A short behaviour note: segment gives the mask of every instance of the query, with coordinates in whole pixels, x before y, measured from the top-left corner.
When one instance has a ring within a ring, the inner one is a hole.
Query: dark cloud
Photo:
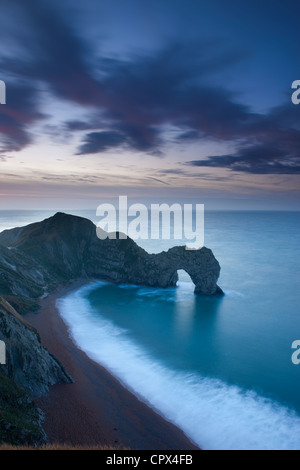
[[[183,176],[187,178],[191,178],[199,180],[216,181],[228,181],[228,177],[226,176],[220,176],[212,175],[208,173],[204,173],[203,171],[199,172],[192,171],[189,169],[176,168],[172,169],[165,169],[157,170],[156,173],[159,177],[171,177]],[[196,161],[194,166],[201,166],[196,164],[199,163]],[[195,162],[189,162],[188,165],[190,165]]]
[[[211,77],[245,58],[246,54],[242,52],[228,52],[220,42],[184,42],[168,44],[153,53],[129,55],[124,59],[102,56],[97,58],[91,47],[72,26],[72,17],[62,6],[58,9],[45,0],[28,0],[23,4],[16,0],[12,0],[7,5],[13,5],[15,17],[22,18],[22,27],[17,30],[13,24],[14,42],[18,42],[18,58],[15,54],[16,46],[0,60],[0,66],[23,85],[9,87],[12,98],[7,105],[0,108],[0,132],[2,136],[2,151],[19,150],[31,143],[34,137],[29,131],[31,125],[44,117],[38,110],[39,89],[47,89],[53,96],[83,106],[91,117],[85,121],[75,119],[67,121],[62,127],[61,133],[87,132],[77,150],[77,154],[92,154],[118,148],[131,149],[154,156],[163,157],[164,131],[169,126],[178,129],[177,143],[183,145],[191,141],[197,142],[206,139],[236,143],[236,151],[219,157],[210,155],[204,160],[189,161],[190,166],[228,168],[234,171],[262,174],[271,173],[299,173],[299,129],[295,123],[299,120],[295,106],[277,108],[264,115],[251,112],[249,108],[238,101],[235,95],[220,85],[212,85]],[[24,43],[24,54],[20,54]]]
[[[112,148],[118,147],[127,141],[126,135],[117,132],[111,131],[106,132],[94,132],[87,134],[77,153],[78,155],[87,154],[92,154],[105,151]]]
[[[106,93],[108,105],[98,103],[105,110],[104,116],[109,124],[107,129],[125,133],[127,137],[126,143],[133,149],[146,152],[156,156],[162,156],[163,130],[164,126],[172,125],[183,129],[182,135],[178,138],[179,142],[207,137],[229,140],[238,137],[242,129],[252,118],[245,106],[234,102],[233,98],[229,92],[212,88],[200,83],[198,85],[191,82],[200,71],[196,58],[199,54],[194,53],[195,64],[193,69],[191,63],[187,64],[182,53],[182,60],[176,59],[173,47],[168,47],[152,56],[136,57],[125,62],[118,60],[105,60],[101,63],[106,72],[106,78],[101,82],[101,87]],[[191,51],[187,50],[189,62],[191,60]],[[208,71],[203,71],[204,76]]]
[[[203,136],[200,131],[194,130],[188,130],[185,132],[183,132],[178,135],[176,139],[178,141],[183,143],[184,141],[188,142],[191,141],[195,141],[200,139],[204,137]]]
[[[167,169],[158,170],[158,173],[165,176],[166,175],[185,175],[187,172],[184,170],[180,168],[176,168],[172,169],[169,168]]]
[[[158,178],[152,177],[148,177],[148,179],[161,183],[165,185],[169,185],[170,184]]]
[[[51,3],[45,0],[29,0],[23,5],[17,0],[10,0],[15,9],[16,18],[22,19],[22,24],[27,26],[16,30],[14,24],[13,31],[15,40],[19,39],[19,47],[25,44],[23,57],[5,57],[2,61],[2,66],[5,70],[28,79],[46,83],[52,92],[61,98],[85,105],[91,105],[94,101],[98,102],[103,98],[99,84],[92,76],[91,69],[88,63],[91,51],[86,44],[76,33],[72,28],[70,16],[63,18],[63,12],[55,9]]]
[[[168,124],[177,125],[189,131],[199,131],[204,135],[212,135],[219,138],[230,139],[237,134],[237,129],[248,117],[246,108],[234,102],[231,95],[227,92],[208,87],[203,83],[210,74],[241,59],[240,54],[220,52],[220,44],[177,43],[166,46],[159,52],[142,56],[136,55],[125,60],[102,57],[92,63],[93,52],[72,27],[72,19],[52,7],[48,1],[30,0],[23,5],[13,0],[12,4],[18,7],[22,13],[22,21],[27,26],[14,33],[21,44],[26,44],[26,52],[23,57],[6,57],[1,62],[2,67],[9,72],[35,82],[46,84],[49,90],[58,97],[93,109],[103,110],[105,121],[99,119],[99,127],[95,126],[95,122],[87,124],[77,121],[66,123],[70,130],[103,130],[107,132],[126,133],[126,145],[138,150],[157,155],[161,152],[161,126]],[[113,139],[111,147],[116,147]],[[107,141],[106,149],[110,146]]]
[[[94,129],[99,129],[100,127],[99,123],[99,119],[95,121],[89,120],[85,121],[79,120],[73,120],[67,121],[64,123],[64,127],[65,127],[67,131],[82,131]]]
[[[6,105],[1,105],[0,110],[0,133],[1,137],[0,150],[2,152],[18,151],[28,145],[33,141],[33,137],[30,131],[30,125],[46,117],[38,110],[39,101],[36,89],[28,84],[7,82],[7,96]]]
[[[211,156],[206,160],[197,160],[189,162],[186,164],[198,167],[203,167],[226,168],[235,171],[256,174],[300,174],[300,160],[299,141],[298,148],[288,154],[288,149],[284,149],[276,146],[276,143],[272,144],[260,144],[242,148],[240,151],[232,155]]]
[[[151,153],[155,156],[162,156],[162,152],[158,148],[161,143],[160,132],[159,128],[154,126],[148,125],[140,125],[136,123],[127,122],[123,121],[115,124],[115,128],[122,133],[127,136],[127,142],[130,147],[136,150]]]
[[[221,157],[210,157],[209,160],[203,161],[194,161],[190,162],[191,165],[201,167],[227,168],[234,171],[256,174],[300,174],[300,158],[281,161],[280,159],[274,157],[274,153],[264,154],[266,158],[256,158],[251,155],[250,159],[245,156],[242,151],[240,155],[225,155]]]
[[[41,88],[45,89],[45,85],[57,96],[77,103],[90,106],[94,99],[98,100],[101,93],[99,85],[90,75],[85,61],[89,54],[84,42],[78,38],[69,26],[47,1],[28,0],[24,5],[16,0],[12,0],[5,5],[7,15],[2,15],[0,19],[0,26],[6,33],[6,48],[0,61],[0,66],[7,76],[12,77],[6,80],[7,90],[7,104],[0,107],[0,120],[1,150],[10,151],[18,151],[25,147],[33,141],[34,137],[30,132],[30,125],[45,117],[38,111],[38,105]],[[15,24],[21,24],[18,29]]]
[[[300,124],[298,112],[293,105],[287,105],[272,109],[268,114],[257,116],[257,119],[252,121],[241,136],[243,143],[239,142],[237,149],[234,153],[220,156],[210,156],[206,159],[196,160],[187,163],[188,165],[201,167],[227,168],[233,171],[257,174],[300,174]]]
[[[207,85],[207,78],[210,68],[208,63],[212,64],[217,57],[211,57],[207,60],[207,51],[202,43],[165,46],[161,51],[149,56],[136,56],[126,61],[116,60],[102,61],[99,66],[105,69],[107,77],[102,84],[109,98],[109,106],[107,110],[107,116],[114,121],[121,121],[129,126],[141,127],[146,126],[159,126],[170,124],[183,129],[185,134],[192,133],[199,136],[212,136],[216,138],[229,139],[236,137],[241,130],[252,118],[247,107],[234,101],[234,97],[230,92]],[[155,139],[151,145],[156,145]]]
[[[159,129],[151,126],[141,126],[124,122],[115,122],[112,128],[108,128],[99,132],[88,133],[83,139],[78,151],[78,154],[88,153],[96,153],[108,150],[109,148],[113,148],[121,146],[133,149],[142,152],[146,152],[150,155],[163,158],[164,154],[158,147],[162,143]],[[94,122],[72,121],[68,121],[65,126],[68,131],[76,131],[97,129],[100,130],[100,125]]]
[[[165,153],[162,151],[158,149],[156,150],[154,150],[150,152],[147,153],[151,156],[152,156],[160,158],[164,158],[165,157]]]

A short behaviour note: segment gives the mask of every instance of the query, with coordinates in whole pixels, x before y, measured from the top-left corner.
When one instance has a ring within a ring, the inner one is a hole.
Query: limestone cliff
[[[63,382],[68,383],[72,381],[60,363],[45,348],[41,346],[39,336],[35,329],[26,322],[4,298],[0,297],[0,340],[5,342],[6,350],[6,364],[0,365],[0,442],[15,444],[26,444],[35,445],[45,443],[47,439],[42,427],[43,415],[34,402],[32,397],[41,395],[48,390],[49,386]]]
[[[6,365],[1,365],[1,370],[18,384],[27,390],[34,396],[38,396],[48,391],[50,385],[63,382],[70,383],[71,379],[66,372],[63,367],[54,356],[49,353],[47,349],[42,346],[37,331],[22,318],[6,300],[0,297],[0,340],[4,341],[6,348]]]
[[[220,267],[211,250],[204,248],[197,250],[187,250],[183,247],[175,247],[166,252],[155,254],[149,254],[129,238],[125,239],[109,239],[101,240],[97,237],[95,225],[89,220],[79,217],[59,213],[54,216],[42,222],[2,232],[0,236],[0,272],[4,273],[0,278],[0,293],[5,291],[6,295],[28,297],[35,298],[45,291],[49,291],[56,285],[66,281],[81,278],[94,278],[116,283],[129,283],[148,286],[163,287],[175,286],[178,279],[177,270],[184,269],[190,276],[195,285],[195,293],[206,295],[218,295],[223,293],[217,284],[220,271]]]

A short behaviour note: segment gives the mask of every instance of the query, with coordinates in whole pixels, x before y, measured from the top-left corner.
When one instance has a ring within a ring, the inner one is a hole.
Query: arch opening
[[[192,283],[190,284],[195,285],[193,281],[188,273],[188,272],[183,269],[178,269],[177,272],[178,277],[177,286],[179,282],[188,283]]]

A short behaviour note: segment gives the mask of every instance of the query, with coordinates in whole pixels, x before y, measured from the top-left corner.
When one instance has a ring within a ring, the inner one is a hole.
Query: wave
[[[94,360],[104,366],[129,389],[163,416],[183,430],[188,437],[203,449],[238,450],[254,449],[269,450],[300,449],[300,418],[295,412],[252,391],[246,391],[236,386],[229,385],[219,380],[188,372],[184,373],[169,369],[158,360],[152,357],[143,347],[128,337],[127,330],[118,327],[93,310],[86,296],[93,290],[105,283],[96,282],[83,287],[77,291],[57,301],[57,305],[75,343]]]
[[[227,297],[237,298],[240,297],[246,297],[246,295],[245,294],[234,290],[224,289],[224,292]]]

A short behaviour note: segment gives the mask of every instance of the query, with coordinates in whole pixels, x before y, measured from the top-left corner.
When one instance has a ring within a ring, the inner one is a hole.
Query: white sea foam
[[[103,284],[98,282],[87,286],[58,301],[59,310],[76,344],[94,360],[102,364],[125,385],[139,397],[184,431],[194,442],[204,449],[300,449],[300,417],[285,407],[259,396],[255,393],[231,386],[219,380],[199,376],[193,373],[184,373],[169,369],[155,359],[140,345],[128,338],[125,330],[115,326],[111,321],[95,313],[86,297],[89,292]]]
[[[234,290],[225,289],[224,292],[227,297],[233,297],[231,298],[242,297],[246,297],[245,294],[242,293]]]

